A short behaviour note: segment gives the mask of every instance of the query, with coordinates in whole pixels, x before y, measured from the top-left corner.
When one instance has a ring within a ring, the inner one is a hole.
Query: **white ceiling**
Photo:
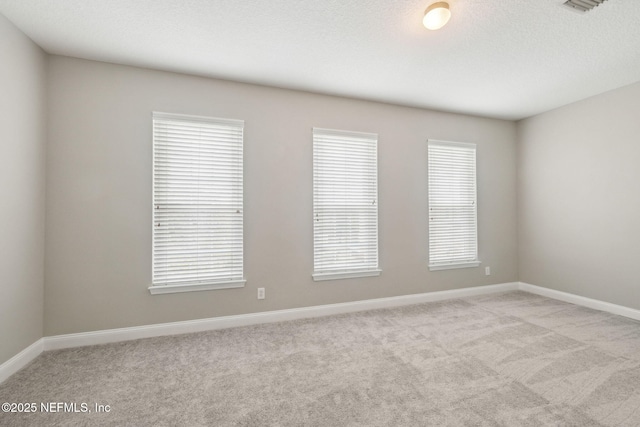
[[[621,86],[640,81],[640,0],[610,0],[584,15],[562,6],[563,0],[449,0],[452,17],[448,25],[433,33],[420,25],[424,9],[435,0],[27,0],[0,0],[0,11],[48,53],[282,87],[355,97],[385,102],[508,119],[520,119]]]

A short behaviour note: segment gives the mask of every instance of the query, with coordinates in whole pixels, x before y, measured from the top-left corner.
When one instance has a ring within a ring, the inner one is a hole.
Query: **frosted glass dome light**
[[[442,28],[449,20],[451,16],[448,3],[446,2],[437,2],[432,4],[425,10],[425,14],[423,20],[423,24],[427,29],[432,30],[436,30]]]

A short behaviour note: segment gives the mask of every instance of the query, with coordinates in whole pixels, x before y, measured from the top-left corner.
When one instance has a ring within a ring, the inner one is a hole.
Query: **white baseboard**
[[[640,321],[640,311],[630,308],[521,282],[508,283],[400,296],[307,307],[220,317],[115,329],[45,337],[39,340],[0,366],[0,383],[25,366],[44,351],[124,341],[161,336],[198,332],[267,323],[317,317],[375,309],[388,308],[509,291],[519,290],[619,315]]]
[[[640,310],[589,298],[551,289],[529,284],[520,281],[518,288],[523,291],[562,301],[614,314],[622,316],[636,320],[640,320]]]
[[[41,338],[2,364],[0,366],[0,384],[12,375],[24,367],[42,353],[43,349],[43,339]]]
[[[465,297],[487,294],[512,290],[518,290],[519,282],[474,287],[443,291],[425,293],[324,305],[255,313],[151,325],[45,337],[44,346],[44,351],[59,349],[101,344],[145,338],[205,331],[251,325],[317,317],[382,308],[386,308]]]

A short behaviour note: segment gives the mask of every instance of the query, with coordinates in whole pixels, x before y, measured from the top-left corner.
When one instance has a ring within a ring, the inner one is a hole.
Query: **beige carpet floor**
[[[640,322],[522,292],[507,293],[312,319],[48,352],[0,385],[0,402],[54,402],[84,404],[93,412],[0,413],[0,426],[114,425],[121,426],[381,426],[640,426]],[[110,405],[110,412],[95,413],[95,404]]]

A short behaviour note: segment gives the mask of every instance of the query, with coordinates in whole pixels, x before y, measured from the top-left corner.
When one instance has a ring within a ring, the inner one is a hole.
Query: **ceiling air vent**
[[[586,12],[591,10],[598,6],[607,0],[567,0],[564,5],[575,10],[582,12]]]

